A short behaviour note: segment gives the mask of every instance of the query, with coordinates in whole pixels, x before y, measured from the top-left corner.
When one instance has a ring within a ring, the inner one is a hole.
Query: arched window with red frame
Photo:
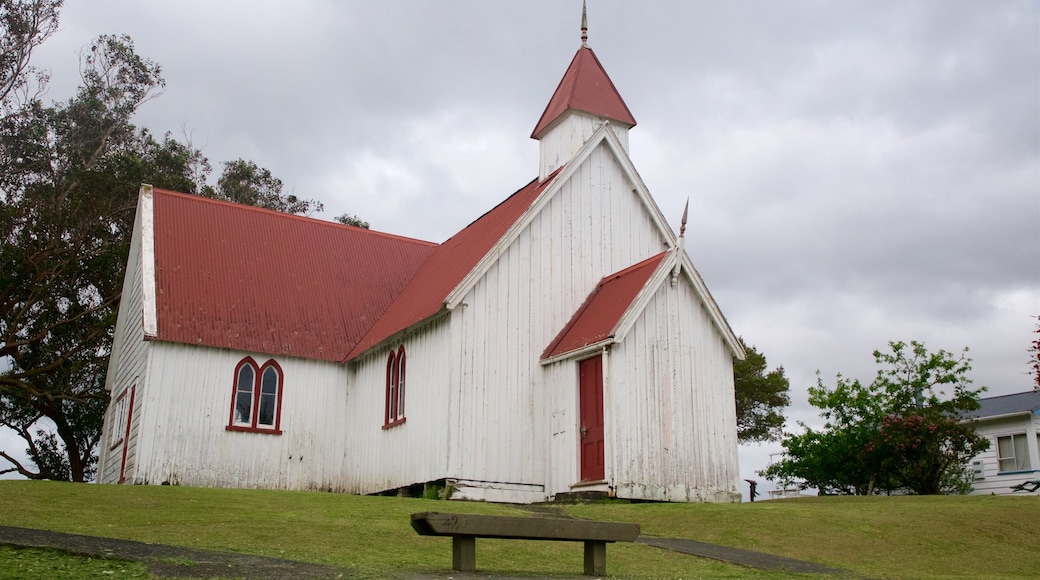
[[[280,417],[283,386],[283,371],[274,359],[269,360],[260,368],[251,357],[246,357],[236,366],[233,392],[229,422],[225,430],[280,434]]]
[[[396,351],[391,350],[388,356],[386,369],[385,411],[383,428],[386,429],[405,422],[405,394],[406,372],[406,354],[403,344]]]

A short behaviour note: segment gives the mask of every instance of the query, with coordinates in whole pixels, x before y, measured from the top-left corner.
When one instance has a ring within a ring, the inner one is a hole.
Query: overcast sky
[[[631,132],[631,156],[662,211],[677,229],[684,202],[691,198],[687,249],[736,333],[785,369],[793,387],[789,421],[819,422],[806,397],[818,369],[831,386],[835,373],[870,381],[876,372],[871,352],[892,340],[923,340],[931,350],[971,348],[974,382],[999,395],[1028,389],[1027,349],[1040,303],[1040,2],[1028,1],[736,1],[718,2],[590,0],[589,42],[639,123]],[[129,34],[140,54],[161,64],[168,89],[141,109],[135,122],[159,134],[188,135],[215,166],[241,156],[273,171],[295,195],[324,202],[323,220],[350,211],[369,221],[374,229],[441,242],[537,175],[537,143],[528,137],[579,44],[580,0],[445,1],[189,0],[144,3],[139,0],[66,0],[60,31],[39,50],[33,62],[53,72],[49,99],[67,99],[78,82],[76,53],[99,33]],[[741,477],[753,478],[779,444],[741,448]]]

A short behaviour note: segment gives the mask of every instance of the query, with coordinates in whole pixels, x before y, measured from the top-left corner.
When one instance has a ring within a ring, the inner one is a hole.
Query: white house
[[[629,159],[628,136],[636,121],[583,37],[583,41],[532,133],[540,145],[539,175],[447,241],[438,244],[156,189],[142,187],[108,377],[112,400],[106,419],[99,469],[100,482],[325,490],[367,494],[420,487],[431,482],[449,486],[456,498],[532,503],[583,490],[636,499],[675,501],[739,501],[736,428],[732,360],[743,355],[741,345]]]
[[[969,415],[975,421],[976,433],[990,440],[990,449],[972,459],[971,466],[974,473],[974,487],[972,494],[1020,495],[1028,493],[1040,496],[1040,489],[1014,491],[1013,487],[1024,482],[1040,480],[1040,391],[1031,391],[979,399],[980,408]]]

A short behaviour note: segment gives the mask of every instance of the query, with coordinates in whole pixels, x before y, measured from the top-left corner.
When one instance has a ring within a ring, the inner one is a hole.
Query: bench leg
[[[602,541],[584,541],[584,575],[590,575],[601,576],[606,575],[606,542]]]
[[[463,536],[457,535],[453,537],[452,549],[453,553],[453,570],[463,572],[475,572],[475,536]]]

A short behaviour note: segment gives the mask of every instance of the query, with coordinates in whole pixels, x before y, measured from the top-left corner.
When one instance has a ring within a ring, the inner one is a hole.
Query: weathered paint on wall
[[[450,431],[448,388],[450,360],[447,353],[450,319],[443,318],[406,336],[403,340],[393,343],[394,349],[403,344],[406,354],[405,423],[383,430],[384,419],[386,371],[389,348],[381,349],[348,366],[346,397],[347,406],[342,421],[348,427],[340,445],[347,457],[339,474],[347,490],[356,493],[373,493],[444,478],[447,474],[447,450]]]
[[[739,501],[736,422],[731,351],[712,324],[685,277],[681,277],[676,285],[662,284],[622,343],[613,348],[609,357],[609,380],[606,387],[607,413],[611,434],[608,438],[608,470],[617,495],[625,498],[671,501]]]
[[[144,340],[143,317],[143,286],[141,262],[142,233],[140,227],[135,227],[132,234],[127,271],[122,290],[122,295],[113,342],[113,349],[106,378],[106,388],[109,392],[113,402],[125,392],[135,386],[140,390],[144,384],[149,343]],[[136,463],[139,420],[141,413],[141,396],[135,396],[129,440],[122,442],[125,433],[112,433],[114,425],[120,425],[120,418],[114,416],[115,406],[111,404],[105,415],[102,440],[99,451],[97,481],[101,483],[118,483],[123,462],[124,444],[126,448],[126,469],[129,474]],[[139,226],[141,222],[143,208],[139,206],[135,222]],[[120,443],[113,445],[117,439]]]
[[[556,390],[571,383],[557,384],[553,373],[538,365],[541,351],[564,326],[605,273],[617,271],[668,248],[666,238],[656,229],[649,210],[641,203],[612,153],[602,143],[581,165],[529,225],[505,251],[464,299],[465,307],[453,312],[453,342],[463,346],[454,351],[457,392],[453,395],[455,430],[451,451],[450,472],[464,478],[499,483],[544,485],[554,467],[548,459],[551,442],[560,440],[554,433],[562,416],[549,410]],[[545,489],[546,497],[562,488]]]
[[[540,169],[539,176],[540,180],[544,180],[558,168],[570,160],[593,135],[600,126],[604,123],[604,119],[576,111],[572,111],[539,140],[540,162]],[[626,153],[628,149],[629,137],[629,129],[616,123],[610,123],[610,128],[614,132]]]
[[[284,489],[344,490],[339,475],[345,449],[346,432],[345,369],[333,363],[285,357],[275,357],[283,372],[281,415],[281,434],[228,431],[236,365],[249,355],[261,365],[270,358],[260,354],[172,343],[153,343],[150,353],[148,389],[139,393],[144,411],[140,416],[138,451],[140,459],[130,476],[132,483]]]

